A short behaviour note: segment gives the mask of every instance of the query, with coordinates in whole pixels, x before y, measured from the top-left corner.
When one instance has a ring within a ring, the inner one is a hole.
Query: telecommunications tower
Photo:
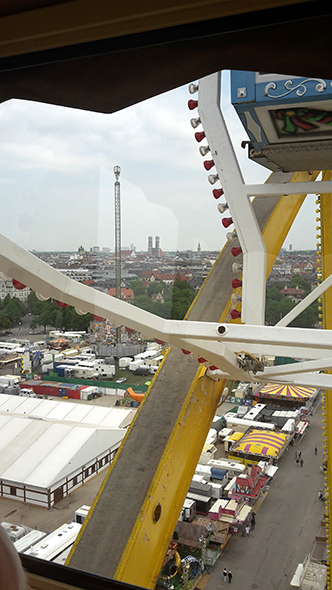
[[[113,170],[115,175],[114,193],[115,215],[115,267],[116,289],[116,298],[121,299],[121,215],[120,192],[120,184],[119,179],[121,170],[120,166],[115,166]],[[117,332],[116,337],[117,343],[121,341],[121,327],[117,327]]]

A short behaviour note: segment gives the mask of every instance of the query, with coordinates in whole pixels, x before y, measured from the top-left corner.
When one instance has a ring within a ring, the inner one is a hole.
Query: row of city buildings
[[[173,284],[177,280],[185,280],[196,291],[200,288],[217,257],[217,252],[202,253],[199,244],[196,252],[191,251],[164,253],[158,258],[156,251],[161,252],[159,240],[156,236],[155,247],[152,247],[152,238],[149,238],[149,248],[147,252],[136,252],[130,249],[122,251],[121,264],[121,297],[126,300],[132,300],[134,296],[130,285],[131,281],[139,279],[143,281],[146,286],[151,282],[162,281],[168,286]],[[46,252],[34,253],[41,259],[52,266],[58,269],[69,277],[111,295],[115,295],[116,278],[114,256],[112,252],[97,251],[92,248],[87,252],[80,246],[76,252]],[[303,294],[302,289],[288,287],[294,274],[301,275],[314,288],[317,284],[317,274],[319,267],[315,252],[295,252],[282,250],[272,270],[268,280],[268,287],[276,282],[283,283],[284,287],[281,293],[286,297],[291,297],[295,300],[301,298]],[[29,288],[18,290],[14,288],[11,279],[0,273],[0,301],[4,300],[6,296],[16,297],[25,303],[30,292]]]

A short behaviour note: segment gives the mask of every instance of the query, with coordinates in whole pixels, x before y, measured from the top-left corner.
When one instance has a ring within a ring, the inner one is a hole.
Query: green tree
[[[145,295],[146,293],[146,288],[144,285],[142,280],[137,279],[130,282],[130,286],[134,293],[135,298],[138,296]]]
[[[187,281],[178,280],[174,282],[173,288],[171,290],[168,297],[172,299],[171,316],[172,319],[183,319],[187,312],[191,304],[195,297],[195,292],[190,286]]]
[[[31,322],[31,328],[34,329],[38,326],[43,326],[45,334],[47,326],[55,327],[56,310],[54,310],[51,305],[47,305],[47,302],[44,302],[44,307],[39,315],[33,318]]]
[[[92,314],[87,314],[81,315],[77,314],[74,308],[70,306],[63,308],[58,307],[55,301],[49,300],[42,302],[32,298],[29,301],[29,309],[33,310],[31,313],[35,312],[36,314],[31,323],[31,327],[43,326],[45,332],[48,325],[58,329],[86,331],[93,318]]]
[[[290,325],[292,327],[309,328],[313,328],[317,325],[318,321],[318,302],[313,302],[310,306],[305,309]]]
[[[279,301],[283,299],[283,296],[276,286],[272,286],[274,287],[268,288],[266,290],[266,299],[269,300]]]
[[[137,307],[146,311],[153,313],[154,303],[151,298],[150,299],[146,293],[143,294],[135,297],[133,304]]]
[[[300,275],[294,274],[296,275],[293,275],[289,286],[293,288],[297,286],[302,289],[305,293],[306,294],[310,292],[311,290],[311,286],[309,282],[307,281]]]
[[[154,281],[150,282],[147,288],[147,293],[149,297],[151,297],[156,294],[160,293],[164,293],[166,290],[166,284],[162,281]]]
[[[8,318],[3,310],[1,310],[0,313],[0,328],[5,329],[11,328],[13,324],[9,318]]]
[[[7,296],[4,301],[4,308],[6,316],[10,319],[11,322],[15,323],[22,317],[26,314],[26,307],[23,302],[16,298],[15,297],[11,298]]]

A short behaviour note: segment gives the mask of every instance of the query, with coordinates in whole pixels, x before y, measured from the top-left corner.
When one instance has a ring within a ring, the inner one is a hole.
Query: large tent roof
[[[305,387],[273,384],[268,384],[260,388],[259,395],[273,397],[281,397],[306,400],[310,398],[317,390],[313,388],[309,388]]]
[[[282,432],[268,431],[261,429],[253,429],[240,440],[236,447],[236,451],[248,455],[254,455],[264,457],[278,457],[288,439],[288,435]]]
[[[107,408],[75,403],[70,403],[12,396],[3,394],[0,397],[0,479],[40,487],[50,487],[62,479],[109,450],[119,446],[126,432],[125,428],[119,426],[130,422],[136,412],[123,408]]]
[[[86,426],[95,426],[109,428],[125,428],[130,424],[137,410],[130,408],[97,406],[89,403],[83,403],[52,400],[33,398],[26,398],[22,396],[15,396],[4,394],[0,394],[0,415],[25,416],[36,419],[43,419],[51,421],[61,421],[79,424]]]

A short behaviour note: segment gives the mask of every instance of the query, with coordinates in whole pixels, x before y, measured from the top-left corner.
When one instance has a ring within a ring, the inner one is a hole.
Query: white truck
[[[12,387],[19,384],[20,379],[16,376],[12,375],[2,375],[4,376],[0,376],[0,387],[1,385],[5,385],[7,386]]]

